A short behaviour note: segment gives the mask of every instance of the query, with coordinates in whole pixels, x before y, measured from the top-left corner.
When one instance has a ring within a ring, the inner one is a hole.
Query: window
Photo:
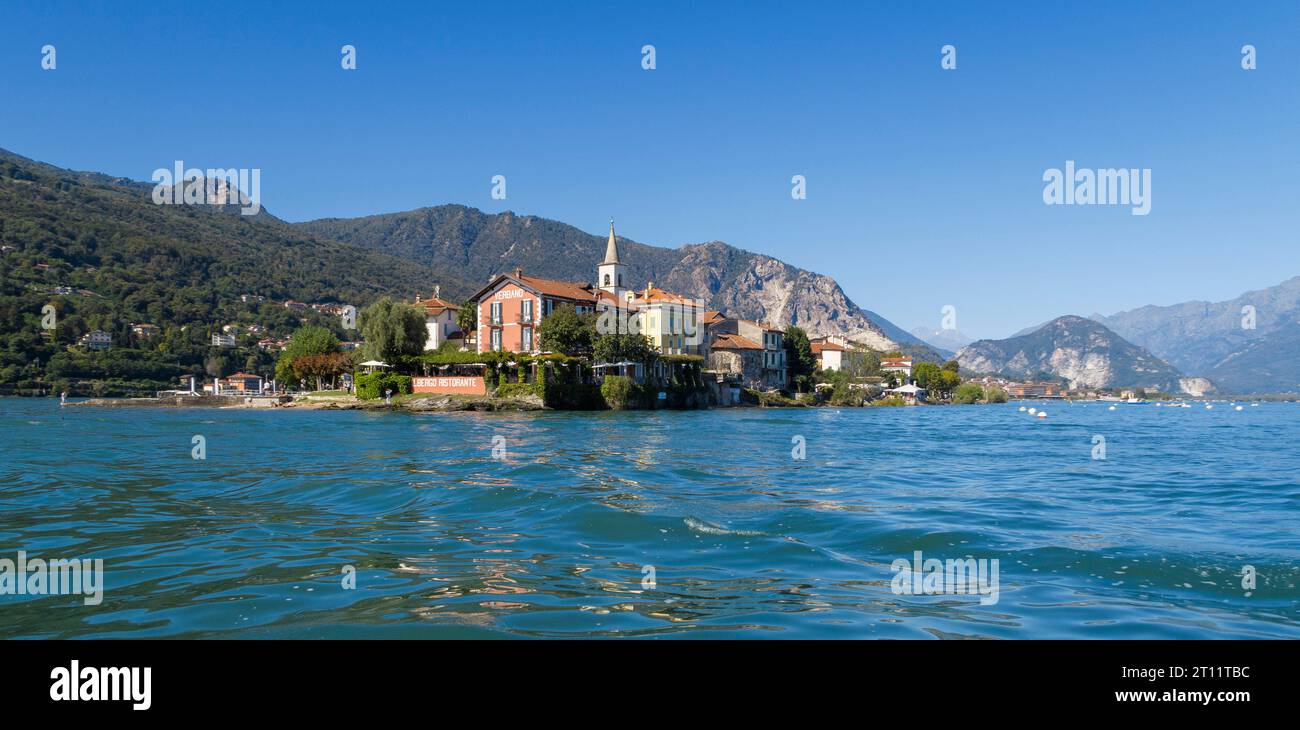
[[[522,321],[526,323],[532,322],[533,316],[533,300],[527,299],[522,302]]]
[[[501,302],[492,302],[490,306],[490,315],[492,324],[502,324],[502,306]]]
[[[533,349],[533,329],[530,327],[524,327],[522,330],[522,350],[525,352],[531,352]]]
[[[493,351],[500,351],[502,348],[502,331],[498,329],[491,330],[490,341],[490,349]]]
[[[610,285],[610,275],[605,273],[604,278],[604,286],[607,286],[606,287]]]

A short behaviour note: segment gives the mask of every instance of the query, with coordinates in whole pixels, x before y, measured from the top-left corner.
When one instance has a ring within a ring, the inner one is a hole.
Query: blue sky
[[[999,337],[1062,314],[1107,313],[1143,305],[1229,298],[1300,274],[1300,75],[1300,2],[676,3],[62,3],[0,5],[0,147],[53,164],[144,179],[179,158],[196,167],[261,167],[263,205],[286,220],[355,216],[449,203],[551,217],[598,234],[616,217],[620,235],[664,247],[718,239],[836,277],[852,300],[906,328],[939,325],[943,305],[956,306],[958,327],[970,336]],[[1082,167],[1152,169],[1152,213],[1134,217],[1125,206],[1044,206],[1042,174],[1068,160]],[[1249,42],[1258,48],[1258,69],[1242,71],[1240,48]],[[358,70],[339,68],[343,44],[357,46]],[[40,48],[56,45],[58,70],[42,71]],[[943,44],[957,46],[957,69],[939,68]],[[508,199],[492,200],[490,179],[506,175]],[[807,200],[792,200],[790,178],[807,178]],[[656,70],[640,68],[644,44],[656,46]]]

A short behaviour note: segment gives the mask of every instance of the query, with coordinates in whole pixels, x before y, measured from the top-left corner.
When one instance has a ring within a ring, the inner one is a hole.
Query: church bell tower
[[[614,229],[614,222],[611,218],[609,235],[604,260],[598,265],[598,287],[620,298],[626,289],[625,281],[626,267],[620,260]]]

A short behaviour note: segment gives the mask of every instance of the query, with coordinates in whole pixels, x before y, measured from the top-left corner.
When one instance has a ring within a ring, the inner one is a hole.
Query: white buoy
[[[1207,409],[1211,409],[1213,408],[1213,404],[1206,404],[1205,408]]]
[[[1116,406],[1112,405],[1108,407],[1109,412],[1110,411],[1114,411],[1116,410]]]
[[[1236,411],[1243,411],[1244,409],[1244,407],[1240,405],[1237,405],[1235,408]]]
[[[1037,411],[1037,409],[1036,408],[1030,407],[1029,409],[1028,407],[1028,412],[1030,415],[1034,415]]]
[[[1047,417],[1047,415],[1045,411],[1040,411],[1036,414],[1038,418],[1042,419]]]
[[[1024,412],[1027,410],[1025,406],[1020,406],[1018,410],[1020,412]]]

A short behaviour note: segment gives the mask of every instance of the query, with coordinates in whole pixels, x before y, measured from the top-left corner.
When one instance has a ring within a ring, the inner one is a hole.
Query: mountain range
[[[1167,306],[1147,306],[1107,316],[1093,314],[1092,318],[1187,373],[1207,377],[1226,393],[1300,392],[1300,277],[1293,277],[1273,287],[1247,292],[1233,299],[1217,302],[1193,301]]]
[[[1025,374],[1027,367],[1043,374],[1088,384],[1105,383],[1126,386],[1177,384],[1185,392],[1200,394],[1212,389],[1225,394],[1294,393],[1300,391],[1300,277],[1294,277],[1275,286],[1247,292],[1238,297],[1221,302],[1193,301],[1167,306],[1146,306],[1107,316],[1093,313],[1087,320],[1099,325],[1089,331],[1089,344],[1074,335],[1085,331],[1079,317],[1065,317],[1021,330],[1005,340],[982,340],[957,353],[962,366],[977,372]],[[1168,367],[1156,367],[1152,357]],[[1170,373],[1180,373],[1176,381]]]
[[[107,379],[159,387],[174,386],[174,376],[229,366],[264,372],[267,356],[253,348],[240,363],[213,364],[213,358],[227,357],[210,346],[210,335],[226,323],[259,323],[271,337],[284,337],[306,322],[330,327],[346,338],[337,321],[282,306],[285,301],[366,304],[384,295],[409,300],[440,285],[447,298],[466,298],[493,274],[519,267],[545,278],[592,282],[605,240],[559,222],[511,213],[490,214],[455,204],[348,220],[334,219],[291,224],[263,209],[255,215],[240,215],[238,205],[158,205],[152,200],[153,184],[97,173],[66,170],[0,149],[0,386],[38,391],[56,372],[69,379]],[[882,350],[900,349],[926,359],[939,360],[937,352],[880,316],[855,306],[833,279],[715,241],[669,249],[624,240],[620,242],[635,285],[650,283],[703,300],[711,308],[777,325],[799,324],[813,334],[844,334]],[[93,328],[110,332],[115,348],[102,354],[69,352],[66,346]],[[38,322],[47,303],[58,311],[56,331],[43,333]],[[156,324],[162,337],[147,339],[132,332],[134,323]]]
[[[800,269],[773,258],[714,241],[666,249],[619,238],[620,255],[636,288],[650,284],[704,301],[707,307],[736,316],[780,325],[795,324],[814,335],[840,334],[880,351],[900,350],[926,360],[939,361],[942,356],[926,343],[875,313],[856,306],[831,277]],[[507,212],[492,214],[459,205],[443,205],[410,211],[348,219],[322,219],[296,225],[310,234],[377,251],[470,279],[477,288],[497,274],[520,266],[527,274],[578,282],[594,282],[596,264],[603,256],[607,237],[589,234],[562,222]],[[459,297],[471,293],[458,286],[443,286]]]
[[[1067,380],[1071,388],[1098,388],[1135,387],[1150,388],[1168,392],[1185,391],[1198,396],[1206,391],[1205,385],[1184,377],[1177,369],[1144,349],[1128,342],[1101,324],[1091,319],[1071,315],[1057,318],[1030,333],[1001,340],[980,340],[963,348],[955,355],[961,366],[972,372],[991,373],[1015,379],[1061,378]]]
[[[439,285],[448,298],[465,298],[495,274],[520,267],[533,276],[591,282],[606,239],[556,221],[508,212],[493,214],[454,204],[366,217],[287,223],[266,211],[243,217],[235,205],[155,205],[152,184],[96,173],[64,170],[0,149],[0,385],[38,378],[46,364],[65,356],[61,344],[92,328],[109,329],[123,346],[143,346],[130,335],[130,323],[147,322],[179,332],[168,346],[152,346],[147,355],[170,363],[154,372],[202,368],[207,333],[224,322],[260,321],[281,337],[310,317],[239,297],[253,293],[272,301],[367,303],[384,294],[408,300]],[[704,301],[709,308],[778,325],[797,324],[814,335],[841,334],[879,350],[901,350],[925,360],[941,361],[954,349],[966,370],[1064,378],[1088,387],[1141,385],[1202,390],[1209,386],[1189,376],[1209,378],[1225,393],[1300,391],[1300,277],[1226,301],[1144,307],[1107,316],[1063,317],[1003,340],[967,343],[957,331],[905,330],[851,301],[834,279],[717,241],[666,248],[620,239],[620,247],[634,285],[654,284]],[[34,324],[43,305],[56,302],[60,318],[56,337],[43,339]]]

